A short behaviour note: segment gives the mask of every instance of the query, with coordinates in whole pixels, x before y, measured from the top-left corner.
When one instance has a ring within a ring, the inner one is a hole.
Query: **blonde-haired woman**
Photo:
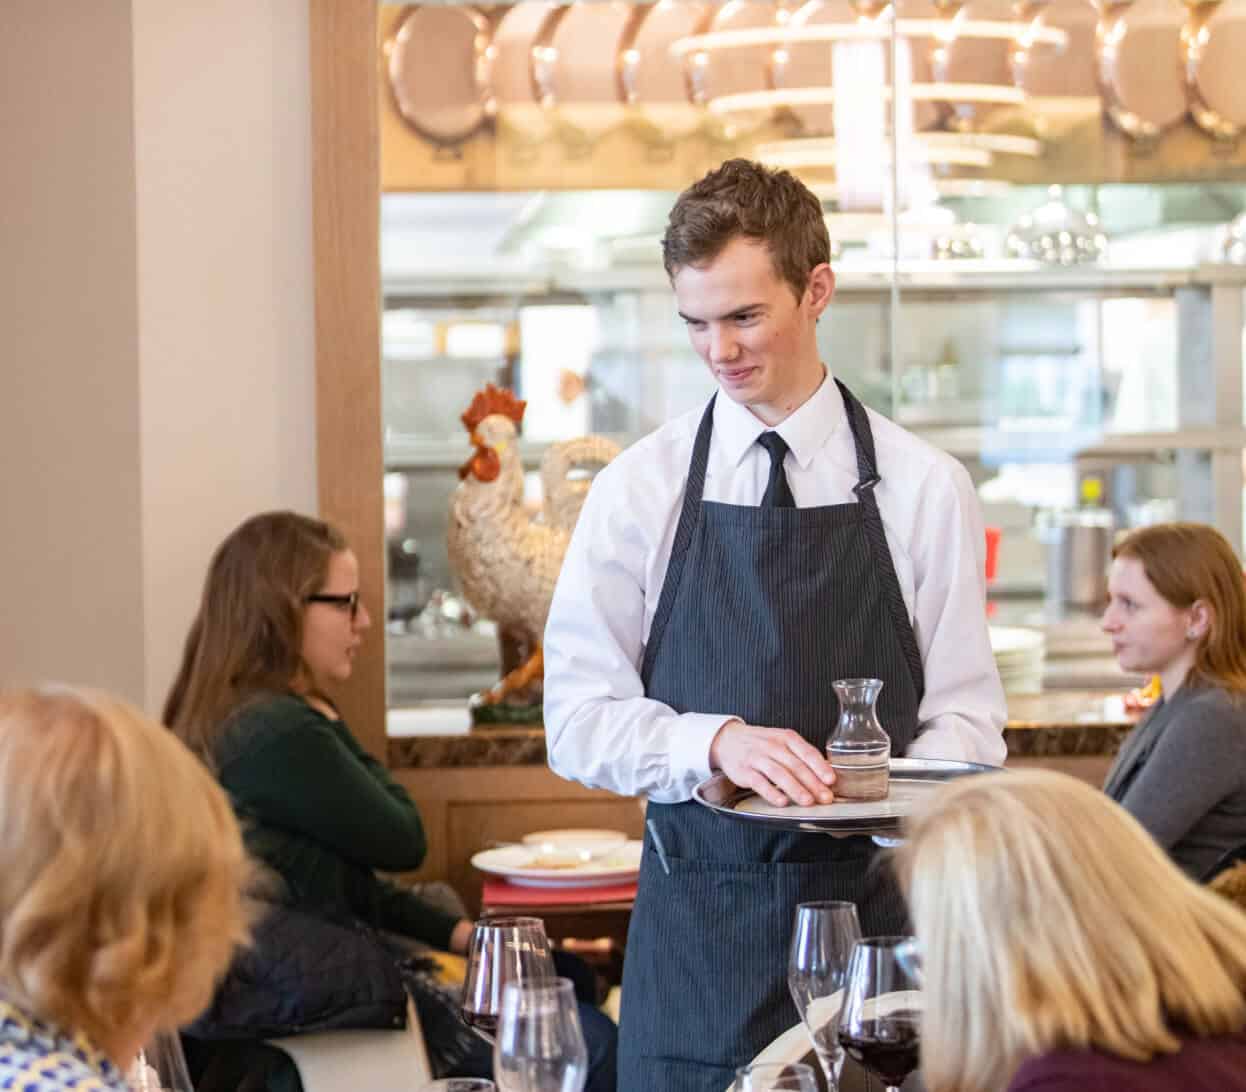
[[[1105,782],[1105,792],[1132,813],[1192,878],[1206,879],[1223,855],[1246,842],[1246,590],[1241,565],[1228,542],[1213,527],[1193,523],[1167,523],[1136,530],[1117,545],[1109,575],[1109,603],[1101,621],[1122,669],[1160,676],[1163,696],[1125,743]]]
[[[927,810],[912,819],[898,860],[925,963],[926,998],[921,1067],[928,1092],[1072,1092],[1089,1088],[1144,1092],[1244,1092],[1246,1081],[1246,914],[1184,876],[1131,816],[1090,786],[1049,770],[975,776],[946,786]]]
[[[242,893],[249,872],[239,830],[228,800],[198,760],[172,735],[121,700],[97,692],[49,689],[0,692],[0,1086],[37,1092],[126,1090],[122,1074],[148,1037],[193,1019],[206,1005],[235,948],[248,935]]]

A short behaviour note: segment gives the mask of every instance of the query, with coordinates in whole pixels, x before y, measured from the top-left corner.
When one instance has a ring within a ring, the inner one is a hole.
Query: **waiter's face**
[[[799,406],[820,384],[823,372],[816,345],[815,324],[833,294],[834,280],[829,265],[817,266],[799,300],[792,286],[778,275],[765,243],[737,236],[708,264],[681,267],[672,278],[679,313],[686,323],[693,348],[706,363],[723,391],[734,401],[747,405],[768,423],[777,423]]]

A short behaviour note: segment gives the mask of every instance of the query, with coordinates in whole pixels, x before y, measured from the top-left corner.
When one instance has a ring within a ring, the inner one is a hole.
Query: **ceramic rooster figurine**
[[[531,655],[481,697],[489,705],[522,691],[543,677],[542,637],[559,571],[572,531],[595,470],[609,462],[620,449],[605,438],[590,436],[551,445],[541,462],[543,513],[535,520],[525,510],[523,502],[523,470],[516,442],[526,403],[509,391],[489,385],[477,394],[461,418],[475,451],[459,471],[460,483],[451,497],[448,539],[449,561],[460,579],[463,594],[480,615],[494,621],[502,632],[520,640]]]

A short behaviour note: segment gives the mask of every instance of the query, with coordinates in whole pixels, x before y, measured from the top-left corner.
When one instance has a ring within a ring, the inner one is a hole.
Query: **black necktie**
[[[760,435],[757,442],[763,446],[769,454],[771,461],[769,480],[761,503],[762,507],[795,507],[795,502],[783,468],[784,459],[789,449],[788,445],[778,433],[768,430]]]

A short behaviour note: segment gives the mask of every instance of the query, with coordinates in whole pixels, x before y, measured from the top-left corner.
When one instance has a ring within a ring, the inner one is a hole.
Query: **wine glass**
[[[755,1063],[737,1068],[734,1092],[818,1092],[816,1076],[812,1068],[804,1063]]]
[[[920,977],[916,946],[912,937],[890,936],[866,938],[857,942],[850,958],[844,988],[845,997],[839,1024],[839,1041],[847,1054],[884,1082],[889,1092],[895,1092],[919,1062],[921,1006]]]
[[[534,917],[497,917],[481,919],[475,923],[468,950],[466,974],[460,1012],[465,1023],[489,1042],[494,1042],[504,987],[507,982],[550,982],[556,977],[550,946],[542,920]]]
[[[845,975],[854,944],[862,937],[856,907],[852,902],[830,901],[798,904],[788,963],[788,984],[794,1002],[808,1033],[830,1089],[836,1089],[843,1062],[843,1054],[837,1038]]]
[[[501,1092],[582,1092],[588,1075],[588,1054],[581,1027],[573,984],[565,978],[532,982],[509,981],[504,987],[494,1050],[494,1075]]]
[[[176,1031],[157,1031],[140,1049],[126,1075],[127,1084],[135,1092],[192,1092],[192,1086],[179,1036]]]

